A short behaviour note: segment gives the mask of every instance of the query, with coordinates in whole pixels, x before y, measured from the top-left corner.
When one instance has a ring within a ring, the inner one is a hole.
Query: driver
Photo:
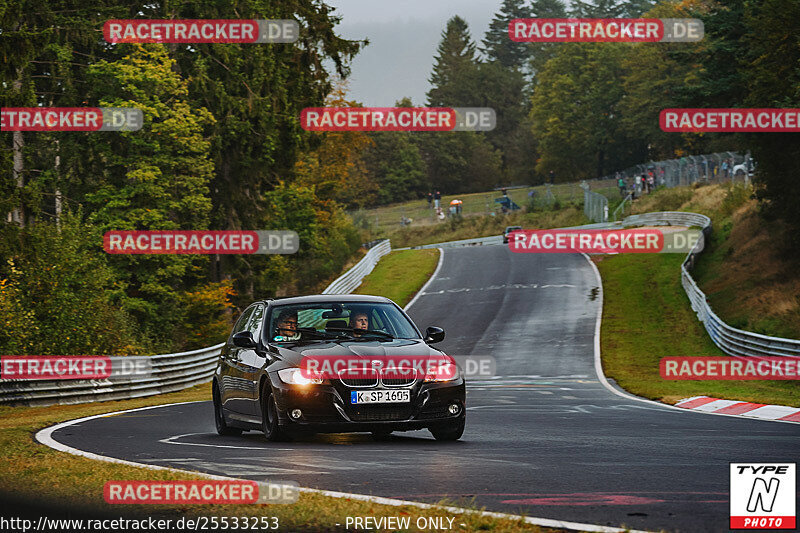
[[[365,331],[369,329],[369,323],[368,314],[363,311],[356,311],[351,314],[349,323],[349,327],[354,329],[353,334],[356,338],[362,336],[362,331]]]
[[[298,316],[296,310],[284,310],[278,315],[277,324],[277,331],[278,335],[282,336],[283,340],[290,341],[299,340],[301,335],[297,330],[298,324]]]

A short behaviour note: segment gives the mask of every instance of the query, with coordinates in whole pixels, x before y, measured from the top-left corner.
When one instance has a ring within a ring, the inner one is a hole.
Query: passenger
[[[301,336],[300,332],[297,331],[298,325],[298,316],[296,310],[285,310],[280,313],[277,320],[277,334],[283,337],[283,340],[290,341],[299,340]]]

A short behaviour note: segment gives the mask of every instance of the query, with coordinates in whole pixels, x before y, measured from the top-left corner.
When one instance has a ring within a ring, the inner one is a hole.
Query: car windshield
[[[267,320],[268,325],[267,332],[269,342],[285,342],[321,340],[329,339],[366,340],[419,339],[420,335],[412,323],[393,305],[389,303],[351,302],[327,302],[296,305],[276,305],[272,307]]]

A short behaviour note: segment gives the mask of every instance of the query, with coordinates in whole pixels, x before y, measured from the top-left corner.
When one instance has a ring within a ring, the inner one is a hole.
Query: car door
[[[243,412],[249,415],[261,415],[258,403],[259,394],[258,387],[260,372],[267,360],[264,352],[260,353],[255,349],[247,349],[241,348],[239,354],[238,366],[243,380],[243,385],[247,389],[242,391],[244,401],[242,403]],[[265,312],[265,305],[257,304],[248,318],[245,330],[250,331],[257,343],[261,337]]]
[[[222,368],[220,380],[220,392],[222,405],[229,411],[242,413],[243,405],[242,384],[243,378],[239,362],[241,348],[233,344],[233,336],[238,333],[246,329],[255,306],[251,306],[245,310],[237,321],[232,331],[222,352]]]

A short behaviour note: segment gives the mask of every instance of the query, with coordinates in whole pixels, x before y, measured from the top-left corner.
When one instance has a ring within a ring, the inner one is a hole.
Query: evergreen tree
[[[532,0],[530,11],[532,17],[541,18],[564,18],[568,14],[563,0]]]
[[[507,69],[523,69],[528,55],[526,43],[519,43],[511,40],[508,33],[509,23],[514,19],[531,17],[531,11],[523,0],[504,0],[500,10],[493,19],[483,41],[483,51],[489,61],[497,62]]]
[[[529,65],[528,70],[534,76],[541,70],[546,62],[552,57],[560,43],[529,43],[528,49],[529,57]],[[531,4],[531,16],[537,18],[565,18],[568,14],[563,0],[533,0]]]
[[[429,106],[446,106],[453,107],[474,105],[469,101],[471,79],[474,84],[474,75],[476,67],[476,45],[470,35],[467,22],[459,16],[455,16],[447,22],[446,28],[442,33],[442,38],[437,50],[433,72],[429,81],[432,87],[427,96]]]
[[[590,18],[636,18],[640,17],[654,6],[655,2],[651,0],[572,0],[570,14],[575,17]]]
[[[619,0],[572,0],[571,4],[570,15],[577,18],[615,18],[622,17],[624,10],[622,4]]]

